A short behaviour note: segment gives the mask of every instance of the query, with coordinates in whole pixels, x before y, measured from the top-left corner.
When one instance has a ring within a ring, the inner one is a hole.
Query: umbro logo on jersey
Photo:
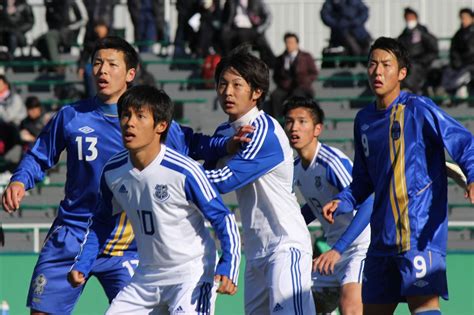
[[[175,311],[175,313],[185,313],[184,309],[180,306],[178,306],[178,307]]]
[[[85,134],[88,134],[95,131],[94,129],[88,126],[84,126],[78,129],[78,130]]]
[[[158,201],[163,202],[167,200],[170,196],[167,185],[163,185],[157,184],[155,187],[155,192],[154,194]]]
[[[123,183],[119,189],[119,193],[128,193],[128,191]]]
[[[273,309],[272,313],[273,312],[275,312],[282,311],[284,309],[278,302]]]
[[[364,131],[366,131],[370,126],[367,124],[365,124],[361,126],[361,130]]]
[[[419,280],[415,282],[414,285],[420,288],[422,288],[428,285],[430,283],[428,282],[423,280]]]

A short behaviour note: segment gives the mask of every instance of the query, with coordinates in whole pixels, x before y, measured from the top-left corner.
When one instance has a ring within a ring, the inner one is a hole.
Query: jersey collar
[[[229,123],[232,127],[234,130],[238,130],[241,127],[245,125],[250,125],[253,121],[255,118],[259,116],[261,111],[259,110],[257,106],[253,108],[248,112],[244,115],[238,119],[234,121]]]

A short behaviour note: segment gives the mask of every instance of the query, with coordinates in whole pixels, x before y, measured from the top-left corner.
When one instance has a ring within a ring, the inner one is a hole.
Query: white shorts
[[[170,285],[155,285],[136,280],[141,278],[134,277],[129,284],[122,289],[114,299],[106,312],[107,315],[123,314],[146,315],[150,314],[157,315],[165,314],[174,315],[197,314],[202,315],[207,314],[214,315],[217,285],[209,282],[196,282],[196,281]]]
[[[311,273],[312,257],[310,253],[303,252],[295,248],[278,251],[267,257],[247,260],[246,264],[245,281],[245,314],[250,315],[267,315],[275,313],[279,315],[284,315],[315,314],[315,309],[311,289]]]
[[[313,283],[313,290],[317,290],[321,288],[334,287],[341,287],[348,283],[362,283],[362,278],[367,248],[363,247],[354,246],[345,251],[340,260],[335,266],[333,275],[323,275],[318,272],[314,272],[312,275]]]

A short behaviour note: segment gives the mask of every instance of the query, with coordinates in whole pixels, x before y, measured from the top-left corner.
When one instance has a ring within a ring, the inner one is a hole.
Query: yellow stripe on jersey
[[[130,223],[126,216],[125,210],[120,215],[119,221],[117,226],[116,231],[112,240],[108,241],[103,252],[105,254],[113,256],[123,256],[123,251],[127,249],[129,245],[132,241],[134,237],[133,231]]]
[[[408,212],[408,197],[405,173],[405,153],[404,128],[404,113],[405,105],[399,104],[392,108],[389,134],[390,152],[390,156],[393,173],[393,176],[390,189],[390,200],[397,232],[396,241],[401,252],[406,251],[410,249],[410,228]],[[398,139],[393,139],[392,134],[392,128],[396,120],[400,125],[400,135]]]

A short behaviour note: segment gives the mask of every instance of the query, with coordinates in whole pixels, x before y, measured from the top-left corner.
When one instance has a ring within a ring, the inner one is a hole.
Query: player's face
[[[229,120],[234,121],[240,118],[256,106],[258,98],[261,96],[262,92],[258,89],[252,92],[250,86],[244,78],[233,68],[230,68],[222,72],[217,85],[217,92],[220,104],[224,112],[229,115]]]
[[[93,72],[96,84],[97,94],[102,101],[109,104],[116,103],[121,95],[127,90],[127,82],[131,82],[135,76],[135,69],[131,69],[127,70],[123,52],[113,49],[101,49],[95,54],[93,64]]]
[[[400,82],[406,77],[406,68],[399,69],[399,66],[396,57],[391,53],[385,50],[379,49],[374,49],[371,54],[368,67],[369,84],[372,90],[378,99],[384,101],[394,100],[398,95],[400,91]],[[391,105],[384,102],[385,105]]]
[[[291,147],[297,150],[301,150],[311,145],[315,145],[317,142],[317,136],[318,138],[322,131],[322,124],[315,124],[312,117],[311,113],[306,109],[302,107],[298,107],[300,108],[295,108],[288,111],[285,117],[285,121],[284,128],[287,135],[289,139]]]
[[[155,148],[159,144],[161,135],[166,129],[167,123],[163,121],[154,126],[154,121],[153,114],[149,107],[142,107],[137,110],[130,107],[128,108],[124,108],[121,114],[120,125],[121,125],[123,142],[125,147],[132,152],[135,152]]]

